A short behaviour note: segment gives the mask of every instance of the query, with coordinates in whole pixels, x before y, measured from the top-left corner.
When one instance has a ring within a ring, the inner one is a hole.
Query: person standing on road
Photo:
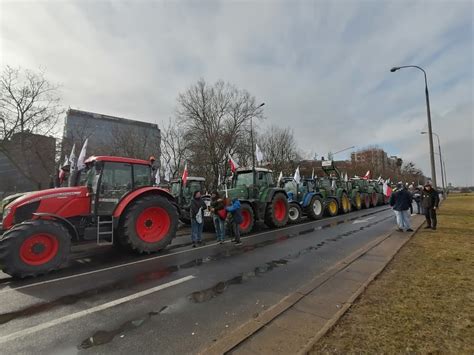
[[[233,198],[231,204],[225,208],[228,212],[227,218],[229,225],[230,235],[236,245],[241,245],[240,234],[240,225],[243,220],[241,212],[241,206],[240,202],[237,198]]]
[[[421,195],[421,202],[424,212],[427,224],[426,229],[430,229],[436,230],[437,226],[437,220],[436,211],[439,205],[439,195],[437,191],[432,187],[431,182],[427,182],[425,185]]]
[[[396,192],[392,193],[391,197],[389,202],[395,213],[399,232],[407,231],[408,232],[414,231],[411,229],[409,209],[412,204],[412,196],[403,183],[397,183],[397,188]]]
[[[204,222],[204,211],[207,207],[205,203],[201,198],[201,194],[200,191],[194,191],[193,198],[191,202],[190,209],[191,226],[192,232],[191,236],[193,245],[193,249],[195,247],[197,242],[201,246],[203,243],[202,238],[202,234]]]
[[[210,210],[212,214],[213,221],[215,228],[217,241],[221,244],[224,242],[225,236],[225,221],[227,213],[225,206],[224,200],[220,196],[218,192],[212,192],[211,197]]]

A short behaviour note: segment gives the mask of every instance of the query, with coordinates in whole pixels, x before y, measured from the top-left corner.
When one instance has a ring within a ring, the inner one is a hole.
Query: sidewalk
[[[255,319],[251,320],[202,352],[208,354],[221,354],[225,353],[242,354],[284,354],[305,353],[310,350],[313,344],[332,327],[370,283],[385,267],[402,246],[409,240],[414,233],[403,233],[394,231],[377,239],[317,277],[294,293],[288,296],[278,304],[272,307]],[[425,219],[418,214],[412,217],[413,228],[417,231]]]

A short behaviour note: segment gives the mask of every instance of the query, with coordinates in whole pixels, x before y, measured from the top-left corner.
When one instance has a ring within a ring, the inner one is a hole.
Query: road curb
[[[212,344],[198,353],[203,354],[222,354],[230,352],[236,349],[246,341],[250,339],[266,326],[317,288],[322,285],[349,265],[392,236],[396,232],[392,231],[380,236],[357,250],[331,267],[315,277],[297,290],[287,296],[254,319],[252,319],[243,324],[230,333],[226,334],[217,342]],[[308,351],[318,339],[328,331],[347,310],[354,301],[365,289],[370,283],[387,265],[398,251],[416,232],[422,224],[421,222],[414,232],[410,234],[390,256],[389,260],[383,265],[369,276],[369,277],[348,300],[336,314],[328,320],[321,330],[307,343],[303,344],[304,348],[300,353],[304,353]]]
[[[369,276],[369,277],[353,294],[348,300],[334,316],[326,322],[326,324],[316,333],[315,337],[310,340],[304,347],[304,348],[296,354],[301,355],[307,354],[322,337],[330,330],[336,325],[339,320],[350,308],[359,297],[366,289],[375,278],[385,270],[388,265],[398,253],[403,246],[417,233],[425,221],[423,219],[420,224],[416,227],[414,231],[409,234],[407,239],[400,244],[393,252],[389,258],[386,263]]]

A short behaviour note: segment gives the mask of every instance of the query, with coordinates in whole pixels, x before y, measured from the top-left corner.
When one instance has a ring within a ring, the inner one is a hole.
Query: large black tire
[[[362,203],[362,208],[366,209],[370,208],[370,195],[366,193],[362,193],[361,195]]]
[[[314,195],[316,196],[313,196],[311,201],[306,210],[306,212],[309,218],[313,220],[318,220],[322,218],[324,214],[324,205],[322,200],[320,196]]]
[[[341,209],[344,214],[349,213],[351,210],[351,203],[349,198],[348,197],[346,192],[343,192],[341,196]]]
[[[358,192],[356,192],[353,197],[352,201],[352,205],[355,210],[361,210],[362,208],[362,198],[360,193]]]
[[[300,206],[297,202],[291,202],[289,204],[288,219],[288,223],[291,224],[296,224],[300,222],[302,217],[302,210]]]
[[[68,259],[71,245],[71,236],[69,232],[61,223],[50,220],[34,220],[21,223],[15,226],[4,234],[0,240],[0,267],[5,273],[17,278],[22,278],[42,275],[59,268]]]
[[[241,206],[242,222],[239,226],[240,230],[240,234],[243,235],[249,234],[253,229],[254,228],[255,220],[254,212],[251,206],[247,203],[242,203]]]
[[[288,222],[288,201],[285,194],[279,192],[274,194],[272,201],[268,204],[265,212],[265,216],[264,221],[267,226],[271,228],[277,228],[285,226]]]
[[[339,211],[339,207],[336,199],[334,198],[328,198],[326,202],[326,210],[328,215],[332,217],[335,216],[337,216]]]
[[[152,195],[139,198],[126,210],[122,227],[119,234],[121,244],[138,253],[149,253],[159,251],[165,248],[172,240],[176,234],[178,223],[178,214],[175,206],[165,198],[161,196]]]

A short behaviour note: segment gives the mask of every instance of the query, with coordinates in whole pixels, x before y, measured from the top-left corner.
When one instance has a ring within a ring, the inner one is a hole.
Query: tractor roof
[[[203,177],[198,177],[188,176],[187,179],[187,181],[200,181],[205,182],[205,178]],[[171,183],[178,182],[182,179],[180,177],[179,179],[175,179],[171,180]]]
[[[84,162],[86,163],[90,163],[98,161],[109,162],[115,162],[133,164],[146,165],[150,166],[150,162],[145,160],[130,158],[125,157],[109,156],[91,156]]]
[[[250,167],[241,167],[243,168],[238,168],[236,172],[238,173],[251,172],[252,170],[252,168]],[[256,166],[255,171],[260,172],[265,172],[272,173],[272,170],[265,168],[257,167]]]

